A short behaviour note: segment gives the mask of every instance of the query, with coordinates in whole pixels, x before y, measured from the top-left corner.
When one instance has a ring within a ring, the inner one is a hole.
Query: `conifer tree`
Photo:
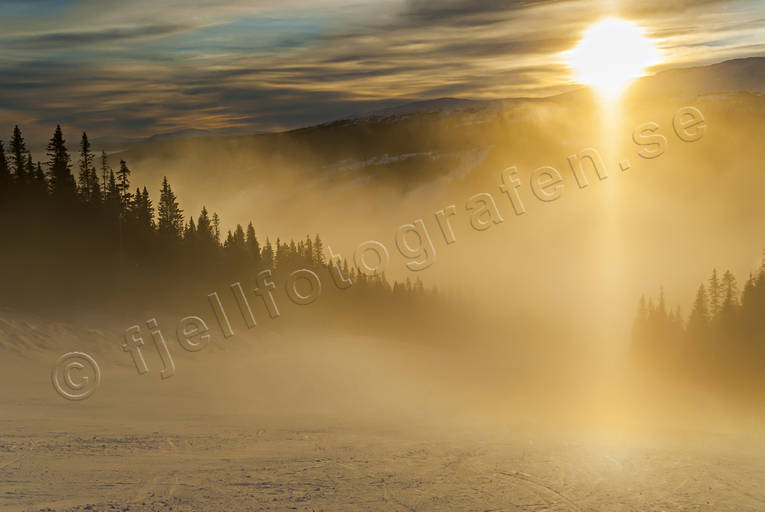
[[[744,287],[741,297],[741,302],[742,308],[747,308],[756,303],[758,298],[757,289],[757,279],[750,273],[749,277]]]
[[[108,193],[108,179],[111,172],[108,162],[108,157],[105,151],[102,151],[101,158],[101,168],[103,188],[102,194],[105,200]]]
[[[294,239],[291,239],[287,254],[287,259],[286,257],[287,262],[290,266],[294,265],[298,254],[300,254],[296,245]]]
[[[244,251],[246,248],[246,240],[245,233],[241,225],[242,224],[237,224],[233,235],[234,245],[237,249]]]
[[[106,190],[104,198],[104,203],[107,211],[112,219],[119,219],[121,208],[121,200],[115,176],[113,171],[109,171],[108,178],[106,181]]]
[[[716,269],[713,269],[712,274],[709,280],[709,310],[710,318],[713,319],[718,315],[720,308],[722,299],[720,283],[718,277]]]
[[[28,151],[20,129],[17,125],[14,128],[11,140],[9,144],[10,159],[10,163],[15,175],[16,182],[22,185],[26,183],[26,156]]]
[[[140,203],[141,207],[140,209],[139,224],[142,227],[148,230],[152,230],[154,227],[154,218],[155,212],[147,187],[146,189],[145,185],[140,195],[141,199]],[[136,194],[138,197],[138,190]]]
[[[117,173],[117,185],[119,192],[123,209],[128,211],[131,199],[131,195],[129,191],[130,181],[129,177],[131,172],[127,165],[125,160],[120,160],[120,167]]]
[[[119,191],[115,176],[112,170],[109,174],[106,187],[106,200],[111,203],[119,206],[120,200]]]
[[[213,243],[216,241],[213,224],[209,216],[209,212],[204,205],[197,222],[197,234],[199,239],[204,242]]]
[[[261,252],[260,245],[257,239],[256,234],[252,222],[248,224],[246,235],[246,245],[248,249],[250,254],[256,265],[261,262]]]
[[[93,204],[99,204],[102,202],[103,198],[102,188],[100,182],[96,169],[93,166],[90,171],[90,180],[89,180],[91,188],[90,195],[90,199]]]
[[[163,180],[158,209],[158,230],[160,234],[169,238],[180,239],[183,229],[183,211],[180,207],[166,177]]]
[[[306,235],[305,246],[306,254],[304,255],[307,260],[312,263],[313,261],[313,242],[312,242],[309,234]]]
[[[261,258],[263,267],[266,269],[274,269],[274,253],[272,245],[268,237],[267,236],[266,241],[263,249]]]
[[[706,332],[709,324],[710,317],[708,307],[708,300],[705,288],[703,284],[701,284],[698,289],[696,298],[693,304],[691,313],[689,317],[687,331],[694,336],[698,336]]]
[[[91,151],[91,146],[88,139],[87,134],[83,132],[80,144],[80,149],[79,172],[78,178],[80,195],[84,200],[88,202],[92,201],[94,194],[94,188],[98,187],[98,184],[93,182],[95,156]]]
[[[728,269],[723,276],[720,284],[722,291],[722,297],[721,310],[737,305],[738,301],[738,289],[736,279]]]
[[[220,217],[214,211],[212,219],[212,232],[214,240],[216,245],[220,245],[220,223],[221,225]]]
[[[185,229],[183,238],[185,242],[191,243],[194,241],[196,234],[196,228],[193,217],[189,217],[189,221]]]
[[[324,264],[323,243],[320,238],[318,234],[317,234],[314,241],[313,246],[313,260],[316,264],[320,265]]]
[[[25,172],[24,173],[27,183],[33,186],[33,188],[36,188],[35,175],[36,171],[36,167],[33,161],[32,154],[28,152],[26,156]]]
[[[234,238],[232,233],[231,230],[228,230],[226,239],[224,242],[224,248],[229,249],[235,248],[234,247]]]
[[[140,220],[142,216],[142,197],[141,192],[139,187],[136,187],[135,193],[131,195],[130,209],[130,221],[134,223],[137,227],[141,224]]]
[[[732,273],[728,270],[723,275],[720,284],[722,299],[719,310],[719,314],[721,321],[726,323],[729,328],[735,320],[736,311],[738,306],[738,288],[736,280]]]
[[[57,125],[53,136],[50,140],[47,147],[47,153],[49,158],[48,165],[48,169],[50,177],[50,184],[52,192],[55,197],[64,198],[74,197],[76,190],[76,184],[70,168],[70,158],[61,129],[60,125]]]

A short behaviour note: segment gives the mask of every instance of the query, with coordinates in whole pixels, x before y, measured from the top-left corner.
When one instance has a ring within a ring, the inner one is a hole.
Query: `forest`
[[[186,216],[167,178],[162,180],[160,197],[155,204],[146,187],[134,186],[128,163],[121,159],[114,169],[106,152],[97,155],[83,132],[75,158],[71,155],[59,125],[47,145],[47,163],[35,162],[17,125],[7,146],[0,140],[0,226],[4,240],[0,306],[51,315],[68,315],[79,311],[118,314],[125,318],[149,312],[188,314],[188,309],[205,302],[208,294],[238,281],[252,291],[257,273],[270,269],[278,286],[284,285],[284,277],[296,269],[307,268],[317,273],[324,284],[320,306],[311,306],[313,315],[342,313],[349,323],[390,325],[384,316],[375,313],[382,305],[401,319],[400,326],[420,324],[426,315],[437,316],[437,291],[425,289],[421,279],[390,283],[384,275],[368,277],[342,262],[343,276],[349,276],[353,284],[347,290],[334,286],[320,235],[298,240],[259,240],[252,222],[223,232],[221,218],[204,207],[197,216]]]
[[[721,274],[715,269],[705,283],[699,284],[689,316],[684,319],[679,307],[671,308],[666,303],[663,289],[656,299],[642,297],[632,331],[632,358],[638,367],[653,377],[668,378],[699,386],[709,392],[722,392],[744,400],[761,396],[765,361],[765,256],[758,270],[749,274],[741,290],[735,275],[729,270]]]

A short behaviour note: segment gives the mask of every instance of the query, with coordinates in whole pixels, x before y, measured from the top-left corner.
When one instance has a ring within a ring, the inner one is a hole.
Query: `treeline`
[[[344,310],[378,309],[381,303],[403,314],[436,294],[426,290],[420,280],[389,284],[384,276],[366,277],[344,261],[342,274],[354,284],[348,289],[335,286],[324,253],[324,243],[319,235],[296,241],[259,240],[252,223],[222,233],[220,216],[203,208],[197,216],[186,216],[168,180],[164,177],[156,206],[146,187],[133,187],[130,168],[124,160],[114,169],[106,153],[94,154],[86,133],[82,135],[74,164],[59,125],[47,145],[47,163],[35,162],[18,126],[7,145],[0,141],[0,228],[3,238],[3,259],[0,268],[0,300],[5,307],[55,312],[89,309],[95,312],[116,311],[126,316],[149,310],[179,311],[199,304],[211,291],[222,290],[234,281],[254,289],[257,273],[268,269],[279,286],[288,273],[304,267],[316,271],[323,283],[321,311],[329,304],[343,304]]]
[[[730,270],[720,274],[714,269],[707,281],[698,287],[690,314],[684,319],[679,308],[668,308],[662,289],[656,300],[641,298],[632,333],[632,354],[642,368],[667,377],[686,379],[711,389],[736,391],[740,396],[762,395],[762,384],[765,379],[765,258],[759,269],[748,276],[742,290]]]

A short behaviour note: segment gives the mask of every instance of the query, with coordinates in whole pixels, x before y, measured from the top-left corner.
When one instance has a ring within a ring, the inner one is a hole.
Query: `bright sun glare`
[[[605,19],[589,28],[576,48],[568,52],[568,64],[575,70],[578,80],[597,89],[601,95],[607,98],[617,97],[631,80],[642,75],[645,68],[658,62],[659,55],[651,40],[645,37],[640,28],[630,22],[619,19]]]

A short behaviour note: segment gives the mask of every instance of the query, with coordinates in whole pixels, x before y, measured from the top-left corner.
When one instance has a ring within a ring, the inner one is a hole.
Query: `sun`
[[[619,96],[630,81],[643,75],[646,68],[657,63],[660,55],[650,39],[645,36],[639,27],[628,21],[615,18],[608,18],[600,21],[589,28],[577,46],[567,54],[568,65],[574,70],[579,81],[596,89],[602,96],[612,99]]]

